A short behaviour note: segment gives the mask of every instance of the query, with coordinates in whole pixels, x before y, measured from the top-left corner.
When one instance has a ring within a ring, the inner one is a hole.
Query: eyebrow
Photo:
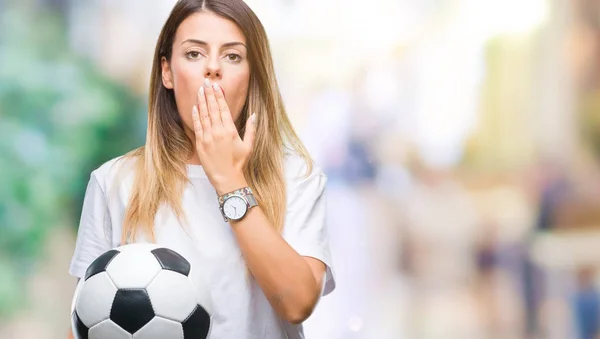
[[[182,44],[188,43],[192,43],[200,45],[208,46],[208,43],[204,41],[196,39],[187,39],[183,41]],[[245,44],[241,42],[229,42],[222,45],[221,48],[223,48],[241,45],[247,48]]]

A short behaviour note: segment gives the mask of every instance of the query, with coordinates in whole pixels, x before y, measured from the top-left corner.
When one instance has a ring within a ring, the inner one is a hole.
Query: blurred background
[[[600,338],[600,282],[597,271],[600,261],[600,1],[594,0],[287,0],[247,0],[267,28],[283,95],[295,127],[328,176],[329,232],[339,288],[323,300],[305,326],[308,339],[351,339]],[[69,308],[75,281],[66,273],[73,249],[83,195],[91,171],[101,164],[145,142],[147,90],[154,44],[175,0],[20,0],[0,0],[0,338],[65,338],[69,324]]]

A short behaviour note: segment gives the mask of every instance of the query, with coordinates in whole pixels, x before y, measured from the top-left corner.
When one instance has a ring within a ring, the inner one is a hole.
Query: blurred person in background
[[[76,245],[70,268],[71,275],[81,279],[92,261],[107,250],[131,242],[150,241],[173,248],[206,269],[205,275],[215,306],[211,338],[304,338],[302,323],[312,313],[321,296],[329,293],[335,288],[326,225],[324,190],[327,178],[321,169],[315,165],[294,131],[286,114],[275,77],[268,41],[263,26],[248,6],[242,0],[183,0],[177,2],[158,39],[152,68],[146,145],[118,158],[111,160],[92,172],[86,192]],[[245,206],[227,206],[230,194],[242,195]]]
[[[577,289],[573,301],[573,306],[575,319],[575,323],[578,339],[597,339],[600,333],[600,294],[594,285],[595,269],[588,267],[579,269],[577,273]]]

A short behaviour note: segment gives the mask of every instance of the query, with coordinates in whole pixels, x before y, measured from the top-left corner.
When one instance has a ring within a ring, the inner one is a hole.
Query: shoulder
[[[283,156],[283,164],[284,174],[287,179],[296,179],[304,177],[317,176],[326,176],[321,167],[316,163],[309,156],[305,156],[296,151],[290,150],[286,150]]]
[[[322,168],[309,157],[294,151],[286,150],[283,157],[283,166],[285,179],[289,188],[293,188],[308,183],[314,183],[318,186],[324,186],[327,180],[327,177]]]
[[[135,155],[126,154],[114,158],[107,161],[102,164],[91,172],[90,180],[96,180],[104,192],[105,194],[107,189],[111,187],[111,183],[132,177],[133,173],[134,173]]]

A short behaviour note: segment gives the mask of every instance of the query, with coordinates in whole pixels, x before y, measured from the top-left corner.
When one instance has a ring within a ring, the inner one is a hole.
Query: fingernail
[[[216,92],[217,91],[221,88],[220,87],[217,83],[213,83],[213,88]]]
[[[196,106],[194,105],[192,110],[192,114],[196,116],[198,115],[198,111]]]
[[[210,80],[207,78],[205,78],[204,83],[207,88],[209,88],[211,85]]]
[[[204,96],[204,87],[201,86],[199,90],[199,94],[200,96]]]
[[[251,121],[254,125],[256,122],[256,115],[257,114],[253,113],[250,118],[251,118]]]

